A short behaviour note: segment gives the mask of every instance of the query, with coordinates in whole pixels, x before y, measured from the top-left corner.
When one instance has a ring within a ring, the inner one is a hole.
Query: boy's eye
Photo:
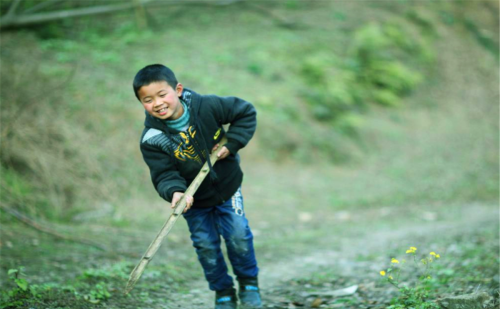
[[[160,98],[161,96],[162,98],[166,96],[166,94],[160,94]]]

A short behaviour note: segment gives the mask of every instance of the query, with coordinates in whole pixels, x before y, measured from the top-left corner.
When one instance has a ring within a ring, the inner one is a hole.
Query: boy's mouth
[[[167,107],[165,107],[159,110],[157,110],[157,113],[163,116],[164,115],[165,115],[167,111]]]

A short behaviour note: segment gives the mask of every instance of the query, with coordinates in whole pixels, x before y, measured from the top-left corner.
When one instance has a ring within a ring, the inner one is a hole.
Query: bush
[[[302,94],[311,108],[311,113],[317,120],[330,122],[335,128],[341,123],[350,123],[342,118],[352,118],[351,114],[358,116],[372,104],[377,104],[391,107],[398,106],[404,96],[409,94],[421,81],[422,77],[419,71],[411,66],[415,59],[430,60],[428,43],[414,33],[416,29],[411,29],[395,22],[390,22],[383,24],[373,23],[355,30],[353,44],[346,52],[345,61],[340,61],[336,54],[322,51],[305,58],[301,64],[299,73],[308,86]],[[359,122],[355,122],[347,131],[354,131]]]

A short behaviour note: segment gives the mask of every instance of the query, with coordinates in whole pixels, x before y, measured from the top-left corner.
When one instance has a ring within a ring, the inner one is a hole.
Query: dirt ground
[[[414,246],[424,255],[433,250],[441,255],[440,263],[453,270],[466,264],[456,263],[465,256],[460,252],[469,244],[479,255],[493,245],[493,259],[498,263],[498,250],[499,210],[496,204],[465,204],[461,205],[440,205],[397,207],[386,207],[375,209],[316,211],[321,217],[313,213],[287,212],[282,221],[270,226],[264,223],[263,214],[246,209],[255,233],[255,244],[260,270],[260,280],[265,308],[386,308],[398,290],[381,280],[379,271],[388,267],[392,257],[403,259],[407,248]],[[55,240],[36,231],[3,226],[0,230],[2,243],[2,271],[14,265],[25,265],[30,283],[55,282],[61,284],[79,278],[102,272],[103,267],[126,262],[128,266],[117,279],[111,272],[103,276],[103,280],[112,279],[115,285],[108,300],[95,304],[76,299],[71,295],[56,307],[42,306],[32,308],[186,308],[199,309],[213,307],[214,296],[203,277],[183,221],[179,221],[148,267],[129,298],[122,295],[120,287],[125,286],[129,272],[156,233],[153,228],[135,230],[105,227],[96,225],[83,227],[89,239],[99,240],[121,251],[118,258],[117,253],[103,253],[88,247]],[[476,269],[488,278],[455,278],[448,283],[450,294],[463,294],[482,290],[492,295],[498,292],[498,264],[495,270]],[[316,295],[356,285],[358,290],[352,295],[344,297],[316,296]],[[489,231],[490,239],[478,236]],[[110,245],[109,241],[119,239],[120,244]],[[174,270],[166,275],[162,270],[167,269]],[[294,227],[288,224],[288,220],[295,221]],[[187,277],[176,276],[187,272]],[[6,283],[2,275],[2,284]]]
[[[319,308],[385,308],[388,302],[396,293],[396,289],[382,283],[378,272],[389,264],[392,252],[403,251],[410,246],[416,246],[424,250],[440,252],[443,260],[451,257],[460,237],[468,237],[481,230],[492,228],[498,230],[498,207],[494,205],[462,205],[439,213],[422,211],[422,217],[403,222],[402,218],[396,218],[394,212],[411,213],[410,209],[403,210],[386,208],[375,211],[371,210],[359,211],[355,214],[338,213],[333,221],[325,224],[321,229],[328,230],[333,224],[341,227],[335,231],[341,231],[309,243],[308,252],[283,256],[281,252],[259,252],[259,236],[256,237],[257,255],[266,257],[260,260],[260,279],[265,308],[312,308],[314,300]],[[201,278],[191,285],[187,293],[169,295],[162,308],[210,308],[213,303],[213,294],[207,290],[207,283]],[[314,293],[307,294],[307,290],[319,289],[308,282],[317,274],[323,272],[332,278],[323,278],[327,283],[319,287],[322,292],[345,288],[354,285],[358,285],[357,297],[369,298],[365,305],[351,305],[344,303],[331,306],[327,303],[335,300],[331,297],[322,298],[320,306]],[[385,225],[384,221],[389,218],[396,220],[398,227]]]

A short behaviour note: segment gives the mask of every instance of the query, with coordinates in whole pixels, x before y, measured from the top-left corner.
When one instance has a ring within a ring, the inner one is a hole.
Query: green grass
[[[27,282],[26,286],[17,285],[13,280],[6,283],[0,296],[2,301],[0,308],[29,308],[33,306],[42,305],[52,308],[102,308],[103,305],[124,308],[138,308],[146,301],[151,304],[163,303],[162,297],[154,297],[158,294],[167,297],[166,293],[181,293],[190,287],[188,283],[194,279],[193,274],[189,272],[189,268],[169,265],[150,266],[140,283],[135,287],[134,292],[127,296],[123,295],[124,284],[127,280],[129,274],[135,265],[130,262],[117,262],[90,268],[77,273],[75,277],[64,282],[60,280],[45,282],[40,284],[32,283],[29,276],[24,274],[19,276]],[[30,271],[29,267],[25,267],[25,272]]]
[[[131,81],[136,71],[145,65],[157,62],[172,66],[181,82],[199,92],[241,96],[255,104],[259,112],[259,128],[249,148],[241,151],[247,161],[269,159],[273,163],[288,162],[299,166],[340,162],[346,169],[331,171],[343,179],[339,186],[321,195],[321,204],[342,207],[484,200],[493,201],[498,195],[498,116],[494,90],[498,76],[484,69],[492,59],[483,57],[481,46],[475,44],[471,57],[484,60],[483,64],[467,64],[453,72],[437,69],[456,58],[456,49],[467,51],[475,39],[440,23],[439,14],[420,6],[399,4],[392,9],[377,3],[362,9],[354,3],[329,4],[322,2],[310,6],[277,4],[271,8],[291,18],[304,29],[292,30],[272,25],[261,31],[267,21],[258,11],[235,5],[223,9],[200,6],[191,7],[191,18],[185,18],[177,11],[155,10],[149,29],[139,30],[127,12],[115,15],[112,23],[90,18],[75,20],[72,27],[79,30],[77,35],[67,36],[59,34],[41,40],[28,34],[16,33],[4,37],[4,46],[14,51],[16,46],[31,46],[32,54],[14,53],[3,56],[4,72],[11,70],[15,76],[34,76],[19,65],[23,61],[15,57],[30,58],[38,80],[49,80],[61,85],[58,91],[48,92],[39,118],[44,120],[30,126],[28,114],[23,116],[30,130],[15,130],[25,135],[17,137],[20,142],[6,148],[29,167],[24,176],[34,175],[33,188],[40,197],[47,197],[54,210],[54,217],[67,220],[82,211],[98,209],[105,203],[111,204],[116,216],[111,222],[138,222],[135,211],[137,203],[154,204],[153,210],[161,209],[136,143],[141,132],[143,113],[131,90]],[[479,90],[468,90],[468,81],[451,82],[453,75],[464,76],[463,71],[474,72]],[[45,138],[43,143],[29,152],[21,151],[40,127]],[[380,108],[373,104],[375,96],[390,105],[398,101],[399,109]],[[164,31],[156,23],[163,18],[169,18],[170,27]],[[228,27],[234,15],[239,21],[236,27]],[[432,30],[439,29],[446,34],[438,39]],[[394,14],[393,9],[404,9],[405,15]],[[44,84],[36,84],[36,92],[43,91]],[[327,112],[324,120],[317,119],[318,113]],[[4,160],[2,164],[10,168],[12,161]],[[365,26],[360,25],[359,20],[372,21]],[[329,18],[331,11],[342,18]],[[5,102],[18,100],[4,96]],[[440,9],[452,11],[452,5]],[[232,44],[219,44],[230,39]],[[47,123],[54,119],[52,127]]]
[[[138,240],[132,237],[138,237],[138,231],[117,231],[122,236],[118,245],[114,243],[116,235],[110,228],[104,236],[97,231],[91,232],[88,227],[81,227],[74,226],[69,234],[75,234],[81,228],[88,238],[91,233],[96,233],[95,237],[99,237],[101,244],[105,244],[109,251],[103,252],[85,245],[58,240],[30,229],[10,223],[8,229],[1,229],[2,248],[1,279],[2,291],[0,297],[0,308],[28,308],[41,305],[52,308],[102,308],[103,305],[118,308],[139,308],[146,302],[152,305],[168,302],[170,295],[191,289],[189,284],[200,277],[201,270],[190,266],[197,262],[194,255],[186,256],[186,252],[192,253],[189,246],[176,247],[175,240],[170,238],[157,255],[161,257],[150,264],[130,295],[124,297],[123,292],[130,273],[139,260],[141,251],[145,250],[150,239],[143,236]],[[27,289],[24,290],[6,275],[12,269],[24,268],[18,277],[27,281]],[[175,248],[176,255],[167,254]]]
[[[305,291],[314,295],[314,291],[330,291],[347,287],[356,284],[361,286],[362,291],[354,295],[341,298],[327,298],[322,300],[331,306],[340,303],[345,303],[346,308],[357,308],[371,304],[377,304],[375,308],[384,308],[392,304],[396,308],[403,303],[399,291],[387,282],[387,275],[391,274],[396,277],[394,270],[383,277],[373,266],[385,261],[386,266],[390,264],[390,257],[397,257],[402,264],[404,258],[407,262],[396,267],[401,269],[401,275],[399,279],[401,287],[417,288],[428,293],[427,300],[427,306],[432,306],[433,301],[440,297],[448,295],[461,295],[481,291],[488,293],[494,299],[489,308],[494,308],[495,304],[499,304],[498,294],[500,290],[498,273],[500,264],[498,234],[498,222],[485,228],[468,233],[459,233],[451,237],[445,235],[441,237],[427,237],[421,241],[430,247],[417,247],[416,260],[420,264],[420,259],[429,257],[428,253],[436,248],[441,248],[443,252],[438,251],[440,258],[434,260],[428,273],[432,277],[427,280],[419,281],[418,277],[424,269],[423,264],[417,269],[413,263],[411,256],[404,253],[407,247],[399,246],[399,253],[391,254],[378,250],[378,257],[376,250],[367,255],[361,254],[357,259],[360,264],[351,271],[349,277],[343,276],[347,272],[335,263],[343,265],[349,262],[340,258],[337,262],[308,274],[283,283],[281,292],[291,301],[302,303],[311,302],[300,295]],[[394,300],[380,294],[381,290],[388,292]]]

